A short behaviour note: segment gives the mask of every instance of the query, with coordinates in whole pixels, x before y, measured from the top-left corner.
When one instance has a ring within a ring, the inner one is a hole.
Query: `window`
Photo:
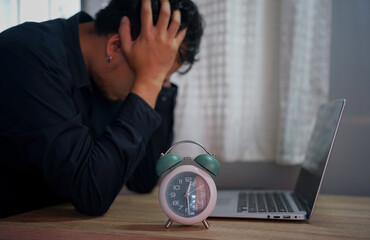
[[[175,141],[190,139],[201,143],[220,160],[229,162],[242,161],[275,161],[282,164],[298,164],[302,163],[320,104],[327,101],[329,88],[331,7],[331,0],[293,0],[195,0],[206,22],[206,26],[200,49],[199,61],[187,75],[174,76],[173,80],[179,85],[179,93],[175,115]],[[181,150],[188,155],[192,146],[184,146]]]
[[[17,25],[26,21],[33,21],[38,22],[56,18],[67,18],[80,11],[81,9],[81,5],[80,0],[0,0],[0,32],[10,27]]]

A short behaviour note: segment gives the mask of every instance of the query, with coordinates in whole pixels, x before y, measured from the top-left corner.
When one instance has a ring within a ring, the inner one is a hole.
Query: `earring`
[[[106,60],[108,63],[111,62],[112,58],[112,56],[108,56],[107,55]]]

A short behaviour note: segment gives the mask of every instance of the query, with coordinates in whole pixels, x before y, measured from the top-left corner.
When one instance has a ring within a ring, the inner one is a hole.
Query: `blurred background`
[[[219,188],[268,187],[289,189],[293,187],[303,160],[318,108],[321,103],[340,98],[347,98],[347,103],[322,188],[322,193],[370,196],[370,101],[370,1],[365,0],[208,0],[194,0],[203,16],[206,26],[198,61],[189,74],[172,76],[179,89],[175,127],[175,141],[188,139],[200,142],[221,161],[221,175],[214,180]],[[67,18],[82,10],[93,16],[98,10],[106,5],[109,1],[86,0],[0,0],[0,31],[26,21],[42,21],[55,18]],[[198,155],[199,149],[184,145],[179,152],[184,155]]]

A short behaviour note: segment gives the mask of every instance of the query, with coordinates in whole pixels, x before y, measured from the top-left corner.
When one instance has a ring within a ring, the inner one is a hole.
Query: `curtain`
[[[67,18],[80,11],[81,9],[81,4],[80,0],[0,0],[0,32],[8,28],[27,21],[33,21],[38,22],[56,18]]]
[[[175,118],[175,141],[189,139],[201,143],[221,161],[275,161],[281,164],[302,164],[319,105],[328,100],[329,78],[330,34],[331,4],[330,0],[195,0],[205,20],[206,25],[199,56],[199,60],[188,74],[174,76],[173,81],[180,86]],[[183,146],[178,152],[183,155],[196,155],[202,151],[191,146]]]

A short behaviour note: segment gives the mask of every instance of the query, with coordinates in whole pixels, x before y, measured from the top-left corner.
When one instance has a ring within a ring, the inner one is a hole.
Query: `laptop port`
[[[276,219],[280,218],[280,216],[274,216],[275,220]]]
[[[290,219],[291,217],[287,215],[285,215],[284,214],[283,219]]]

